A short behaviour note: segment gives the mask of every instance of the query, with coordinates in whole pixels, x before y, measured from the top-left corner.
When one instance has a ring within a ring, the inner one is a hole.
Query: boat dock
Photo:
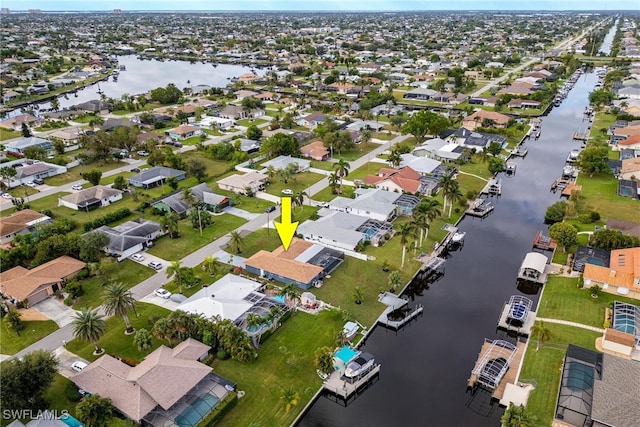
[[[573,136],[573,139],[579,141],[587,141],[589,137],[589,133],[588,131],[583,133],[579,132],[575,132]]]
[[[492,392],[492,399],[498,400],[502,400],[507,384],[515,384],[516,376],[522,362],[526,346],[526,343],[518,341],[515,345],[506,341],[498,340],[492,341],[486,339],[482,347],[471,375],[468,381],[467,391],[475,392],[479,386]]]
[[[506,164],[505,169],[505,173],[509,175],[514,174],[515,174],[517,166],[517,165],[515,162],[511,161],[507,161]]]
[[[502,187],[501,186],[501,182],[500,180],[495,178],[491,178],[487,183],[483,189],[481,190],[481,194],[484,194],[500,196]]]
[[[571,181],[562,189],[561,196],[562,197],[567,197],[567,198],[571,197],[572,193],[575,191],[581,191],[582,187],[583,186],[575,184],[575,182]]]
[[[381,366],[377,363],[370,371],[353,381],[347,381],[342,372],[338,370],[334,371],[324,380],[323,389],[335,398],[336,403],[340,398],[346,407],[350,399],[355,398],[367,389],[371,385],[372,385],[379,376]]]
[[[494,207],[491,202],[481,198],[478,198],[471,202],[469,207],[465,213],[472,216],[483,218],[493,211]]]
[[[536,319],[536,312],[531,310],[532,304],[531,300],[522,296],[512,296],[509,301],[506,301],[503,308],[497,324],[498,329],[514,332],[518,335],[525,336],[529,336]]]
[[[380,325],[392,330],[397,331],[414,319],[423,313],[424,308],[422,304],[418,304],[412,309],[406,308],[408,301],[389,292],[385,292],[378,295],[378,301],[388,306],[379,317],[377,321]],[[395,312],[400,317],[396,319],[394,315]]]
[[[525,157],[528,153],[528,149],[524,147],[520,146],[517,149],[512,151],[511,154],[512,156],[521,157]]]
[[[552,267],[548,265],[548,258],[543,254],[536,252],[528,252],[525,257],[518,272],[517,278],[520,280],[537,284],[542,285],[546,283],[548,274],[555,270]]]
[[[557,248],[557,244],[551,237],[544,235],[542,231],[539,231],[534,239],[533,245],[533,249],[539,249],[545,251],[553,251]]]

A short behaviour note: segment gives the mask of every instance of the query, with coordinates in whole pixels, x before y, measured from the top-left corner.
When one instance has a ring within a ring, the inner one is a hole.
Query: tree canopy
[[[419,111],[408,119],[402,128],[403,132],[411,134],[415,137],[418,143],[424,142],[426,134],[437,135],[451,125],[450,121],[445,117],[430,111]]]
[[[162,104],[172,104],[177,103],[182,95],[182,91],[176,87],[172,82],[163,88],[161,87],[151,90],[150,95],[152,100],[158,102]]]
[[[285,155],[298,156],[300,153],[300,149],[297,141],[294,136],[279,133],[267,139],[261,144],[260,153],[268,157],[275,157],[281,155]]]
[[[42,350],[37,350],[18,359],[2,362],[0,366],[2,373],[0,377],[0,384],[3,391],[0,395],[0,405],[4,410],[31,409],[37,410],[46,408],[47,405],[43,397],[44,393],[52,382],[57,371],[58,362],[55,356],[50,352]]]

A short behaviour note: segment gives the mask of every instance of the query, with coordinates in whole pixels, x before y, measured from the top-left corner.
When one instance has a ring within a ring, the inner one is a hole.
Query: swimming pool
[[[84,427],[84,424],[83,424],[72,416],[68,414],[67,414],[60,416],[60,420],[67,425],[71,427]]]
[[[185,409],[182,413],[175,418],[175,423],[180,427],[193,427],[209,413],[216,406],[219,401],[219,398],[210,394],[206,394],[206,395],[196,398],[189,407]]]
[[[277,295],[270,297],[271,299],[279,302],[283,304],[285,304],[285,296],[283,295]]]
[[[346,364],[359,354],[359,352],[347,346],[345,346],[338,350],[335,354],[335,356]]]

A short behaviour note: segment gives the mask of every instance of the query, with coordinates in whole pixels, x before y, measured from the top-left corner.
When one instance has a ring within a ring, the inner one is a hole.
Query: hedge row
[[[84,224],[84,231],[87,232],[107,224],[117,221],[126,217],[131,214],[131,210],[128,208],[123,208],[118,210],[104,216],[100,218],[88,222]]]
[[[214,425],[218,421],[229,411],[236,406],[238,399],[237,392],[231,392],[221,401],[218,404],[211,413],[210,413],[202,420],[197,424],[197,427],[210,427]]]

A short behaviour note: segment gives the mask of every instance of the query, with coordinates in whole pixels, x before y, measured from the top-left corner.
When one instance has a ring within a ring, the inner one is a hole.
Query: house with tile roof
[[[640,247],[635,248],[621,249],[611,251],[609,267],[604,267],[593,264],[586,264],[584,270],[583,276],[585,287],[596,285],[600,286],[603,291],[616,294],[625,295],[631,298],[640,299]]]
[[[87,265],[83,262],[68,256],[62,256],[53,260],[29,270],[20,266],[14,267],[4,272],[0,273],[0,289],[5,297],[12,299],[16,302],[28,300],[31,305],[35,304],[54,294],[58,290],[63,289],[66,280],[75,276]]]
[[[344,253],[294,237],[287,251],[281,246],[271,252],[261,250],[246,260],[245,265],[247,271],[265,278],[272,279],[284,283],[292,283],[305,290],[315,285],[340,264],[344,259]]]
[[[59,198],[58,201],[58,206],[63,206],[71,209],[87,211],[107,206],[122,199],[124,191],[101,185],[96,185]]]
[[[0,223],[0,244],[5,244],[10,243],[14,239],[16,235],[34,232],[39,227],[50,224],[52,222],[52,218],[48,216],[30,209],[24,209],[14,213],[11,215],[2,219]]]
[[[90,232],[101,232],[107,235],[109,242],[108,246],[104,248],[105,253],[117,256],[118,261],[122,261],[130,256],[147,248],[158,238],[164,234],[159,223],[153,221],[142,219],[128,221],[113,227],[104,225]]]
[[[90,393],[111,399],[111,403],[118,412],[136,422],[145,425],[195,425],[216,407],[218,402],[224,398],[236,386],[229,381],[212,373],[212,368],[200,362],[208,353],[210,346],[190,338],[171,348],[162,345],[150,354],[138,365],[132,367],[109,355],[104,355],[70,378],[78,387]]]
[[[415,194],[429,194],[435,189],[435,185],[434,181],[427,178],[408,166],[406,166],[398,169],[386,168],[381,168],[377,175],[367,175],[364,180],[365,184],[376,188],[394,192],[399,192]]]
[[[20,114],[0,121],[0,127],[6,129],[10,130],[19,131],[22,129],[22,125],[25,124],[30,127],[36,127],[41,125],[44,123],[44,119],[36,117],[32,115],[28,114]]]
[[[498,128],[502,128],[506,127],[511,117],[497,112],[482,110],[477,110],[472,114],[464,118],[462,126],[467,129],[473,130],[477,127],[480,127],[485,120],[490,121],[492,125]]]
[[[269,178],[266,174],[255,172],[243,174],[234,174],[217,181],[218,187],[223,190],[231,191],[237,194],[245,195],[249,192],[254,194],[259,191],[263,191],[265,188]]]
[[[170,168],[162,166],[157,166],[146,170],[141,171],[140,173],[132,177],[128,178],[129,185],[140,188],[146,188],[144,189],[155,187],[164,183],[169,178],[174,177],[178,180],[184,179],[186,175],[185,171]]]
[[[329,149],[325,147],[322,140],[317,140],[300,148],[300,153],[302,157],[309,158],[319,161],[323,161],[328,159],[330,154]]]
[[[165,131],[165,134],[169,137],[175,140],[183,140],[195,136],[202,135],[203,133],[202,129],[196,126],[188,125],[182,125]]]

